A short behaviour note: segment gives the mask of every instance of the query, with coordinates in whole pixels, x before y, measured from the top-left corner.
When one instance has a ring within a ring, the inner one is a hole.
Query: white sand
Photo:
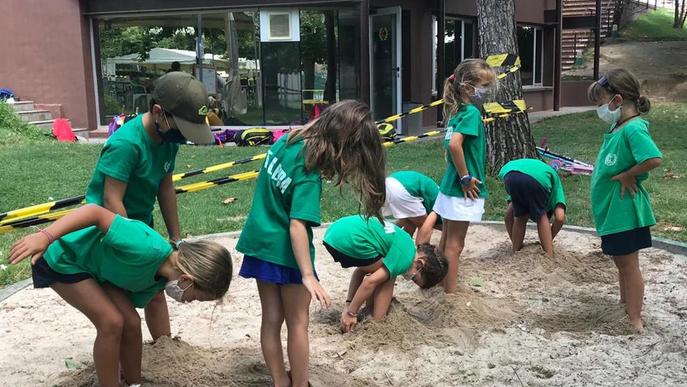
[[[461,292],[447,297],[438,289],[423,291],[399,278],[392,313],[383,323],[363,322],[352,334],[339,334],[338,323],[350,272],[338,267],[316,240],[318,274],[335,302],[333,309],[324,312],[314,305],[311,309],[311,369],[313,386],[346,386],[573,385],[687,385],[687,288],[687,258],[652,249],[642,252],[641,263],[646,282],[645,318],[648,331],[641,335],[630,335],[628,320],[618,303],[616,271],[611,261],[600,254],[598,238],[564,231],[556,241],[557,257],[551,260],[540,254],[531,230],[524,251],[512,256],[505,232],[496,227],[472,226],[461,262]],[[169,299],[173,333],[181,338],[144,345],[143,374],[150,386],[266,386],[270,382],[259,348],[260,305],[254,281],[236,278],[223,305],[208,303],[177,304]],[[48,289],[24,289],[0,304],[0,384],[10,386],[59,385],[93,385],[95,378],[90,350],[96,332],[88,320]],[[241,256],[233,250],[235,239],[222,239],[231,248],[237,272]],[[67,370],[65,358],[74,359],[81,369]]]

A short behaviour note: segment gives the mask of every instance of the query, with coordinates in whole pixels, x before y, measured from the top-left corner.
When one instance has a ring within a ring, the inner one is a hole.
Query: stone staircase
[[[564,29],[562,32],[562,41],[561,50],[563,71],[570,70],[576,63],[586,49],[594,45],[594,31],[586,29]],[[595,16],[596,12],[596,0],[563,0],[563,17]],[[602,0],[601,31],[601,37],[603,41],[612,31],[614,19],[616,0]]]
[[[51,133],[55,119],[63,117],[62,112],[61,105],[55,104],[38,104],[33,101],[18,101],[9,104],[20,117],[23,120],[44,130],[48,133]],[[72,128],[73,131],[77,136],[88,137],[88,129],[82,129]]]

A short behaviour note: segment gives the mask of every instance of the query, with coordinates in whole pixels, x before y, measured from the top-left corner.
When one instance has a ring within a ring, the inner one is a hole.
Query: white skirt
[[[463,197],[455,197],[446,195],[440,192],[434,205],[433,210],[444,219],[454,221],[481,222],[484,211],[485,200],[482,198],[474,199],[466,199]]]
[[[423,205],[423,199],[412,196],[398,180],[390,177],[385,179],[386,193],[386,199],[383,207],[382,208],[382,215],[386,217],[392,216],[396,219],[403,219],[427,215],[425,207]]]

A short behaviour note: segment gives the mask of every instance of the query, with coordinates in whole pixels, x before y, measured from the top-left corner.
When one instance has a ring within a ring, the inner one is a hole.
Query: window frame
[[[533,50],[532,59],[532,82],[528,84],[522,83],[523,88],[540,88],[544,87],[544,75],[545,61],[544,52],[545,30],[542,25],[524,24],[517,24],[516,28],[531,28],[533,31],[532,38]],[[538,46],[541,50],[540,55],[540,65],[541,67],[539,75],[539,82],[537,82],[537,50]],[[538,41],[537,35],[541,34],[541,42]],[[520,46],[517,50],[521,51]]]

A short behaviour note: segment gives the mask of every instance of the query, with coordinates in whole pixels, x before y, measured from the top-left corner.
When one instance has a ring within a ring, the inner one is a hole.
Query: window
[[[296,42],[300,41],[299,26],[300,22],[298,10],[261,10],[260,14],[261,42],[272,42],[276,41],[285,42]]]
[[[446,75],[449,75],[462,60],[474,57],[476,53],[475,27],[476,25],[475,20],[469,19],[447,18],[445,22],[444,42],[445,54],[444,62]],[[432,68],[433,74],[433,79],[437,79],[437,63],[438,59],[436,54],[438,42],[437,36],[438,30],[438,23],[435,16],[433,19],[433,33],[434,37],[433,54],[434,59]],[[439,80],[438,84],[442,85],[444,80]]]
[[[521,77],[523,86],[541,86],[543,83],[543,31],[540,27],[526,26],[518,26],[517,30],[518,46],[522,65],[521,72]]]
[[[225,10],[200,13],[178,13],[163,24],[159,15],[108,17],[96,19],[97,71],[100,123],[106,126],[116,115],[147,112],[155,79],[174,68],[195,75],[205,84],[210,96],[209,107],[215,109],[224,126],[235,127],[299,125],[309,121],[316,105],[328,105],[345,98],[358,98],[360,94],[360,56],[359,11],[350,7],[324,10],[312,8],[300,9]]]

